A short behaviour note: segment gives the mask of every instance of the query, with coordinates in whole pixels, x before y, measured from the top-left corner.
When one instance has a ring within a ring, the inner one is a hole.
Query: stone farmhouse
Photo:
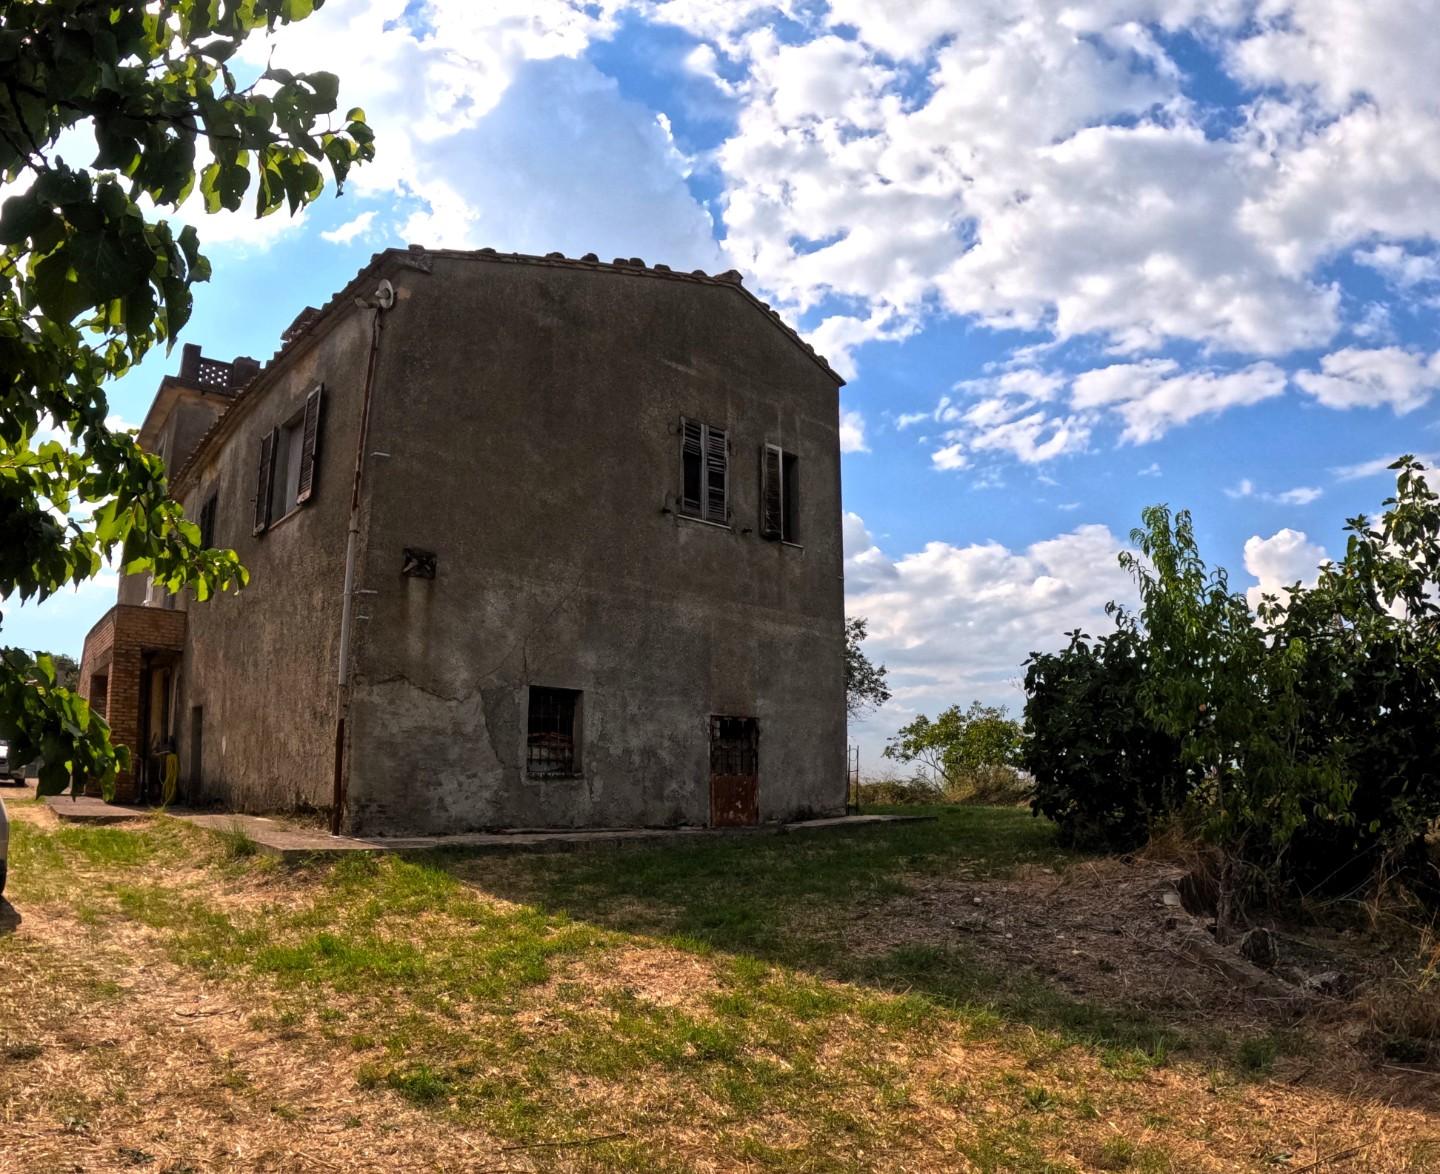
[[[733,274],[683,273],[641,262],[409,248],[381,252],[323,307],[299,314],[270,363],[215,361],[186,346],[179,375],[164,378],[139,437],[168,462],[171,491],[210,544],[235,549],[252,576],[247,587],[200,604],[130,575],[84,645],[81,688],[135,758],[118,791],[127,800],[155,796],[167,765],[177,768],[182,799],[245,811],[328,810],[334,830],[357,834],[430,834],[499,828],[739,825],[842,812],[846,794],[838,375]]]

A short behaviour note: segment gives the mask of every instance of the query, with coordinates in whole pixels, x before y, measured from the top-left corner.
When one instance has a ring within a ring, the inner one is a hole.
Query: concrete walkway
[[[165,814],[212,831],[243,832],[260,852],[292,863],[318,856],[352,853],[407,852],[440,849],[457,849],[480,854],[558,852],[682,841],[696,843],[717,839],[831,831],[934,820],[934,816],[854,815],[745,828],[561,829],[527,829],[508,832],[404,837],[353,837],[335,836],[265,817],[229,813],[195,812],[172,807]],[[114,824],[153,817],[155,808],[108,804],[96,797],[47,797],[46,803],[63,822],[92,825]]]

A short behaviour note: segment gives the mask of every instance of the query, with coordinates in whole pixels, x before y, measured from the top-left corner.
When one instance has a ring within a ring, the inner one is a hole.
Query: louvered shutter
[[[683,512],[697,516],[701,514],[703,491],[703,425],[696,421],[682,418],[682,479],[681,508]]]
[[[724,430],[708,426],[705,429],[705,487],[704,516],[706,520],[723,524],[727,523],[728,457],[727,437]]]
[[[308,395],[305,403],[302,442],[302,448],[296,504],[307,503],[313,493],[323,385],[317,385]]]
[[[274,471],[274,457],[278,441],[279,429],[273,429],[262,438],[259,455],[257,474],[257,493],[255,501],[254,528],[253,532],[257,535],[266,529],[270,520],[270,502]]]
[[[765,445],[762,449],[761,490],[761,536],[766,539],[777,540],[783,537],[784,510],[783,493],[782,451],[774,445]]]

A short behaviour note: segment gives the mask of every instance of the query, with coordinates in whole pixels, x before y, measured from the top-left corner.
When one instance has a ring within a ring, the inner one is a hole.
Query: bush
[[[867,780],[859,784],[859,802],[862,806],[929,806],[946,802],[944,793],[940,786],[923,777],[904,779],[891,777]]]
[[[1116,631],[1094,641],[1079,631],[1072,632],[1069,646],[1056,654],[1034,654],[1027,662],[1025,765],[1033,779],[1032,809],[1058,823],[1061,841],[1068,846],[1099,850],[1128,850],[1145,842],[1155,822],[1180,804],[1189,792],[1188,777],[1180,762],[1180,740],[1164,733],[1145,717],[1138,698],[1146,669],[1146,641],[1131,618],[1118,611]]]
[[[1056,819],[1068,841],[1103,847],[1129,847],[1145,837],[1158,819],[1181,813],[1222,853],[1221,920],[1225,924],[1240,873],[1303,892],[1348,890],[1383,871],[1417,873],[1424,861],[1424,837],[1440,817],[1440,502],[1413,458],[1397,461],[1397,487],[1377,527],[1362,516],[1349,520],[1345,557],[1321,569],[1314,587],[1293,586],[1251,608],[1243,594],[1231,591],[1224,569],[1207,567],[1198,551],[1189,514],[1151,506],[1132,539],[1139,551],[1120,556],[1137,581],[1141,603],[1134,617],[1112,605],[1117,630],[1097,641],[1073,632],[1068,649],[1028,660],[1025,762],[1036,780],[1035,810]]]

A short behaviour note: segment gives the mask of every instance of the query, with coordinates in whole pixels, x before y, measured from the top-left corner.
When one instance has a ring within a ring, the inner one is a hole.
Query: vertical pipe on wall
[[[360,509],[376,364],[381,335],[382,312],[393,303],[393,292],[385,280],[372,299],[357,299],[357,303],[372,310],[371,340],[363,390],[347,533],[337,680],[338,698],[332,805],[330,824],[331,835],[338,835],[343,825],[347,776],[345,753],[346,720],[348,715],[351,641]]]

